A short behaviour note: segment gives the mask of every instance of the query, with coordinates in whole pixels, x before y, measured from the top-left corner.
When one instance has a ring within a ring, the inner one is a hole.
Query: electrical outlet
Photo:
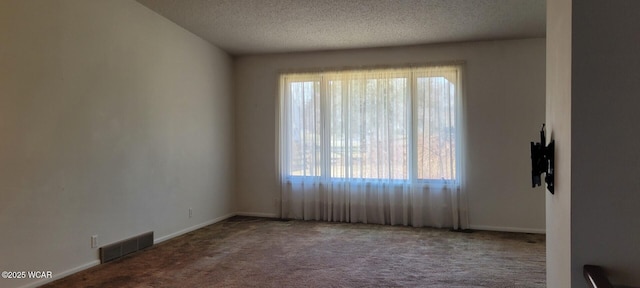
[[[97,248],[98,244],[97,239],[98,236],[97,235],[93,235],[92,237],[91,235],[91,248]]]
[[[192,208],[189,208],[189,218],[193,218],[192,217],[193,212],[192,214]]]

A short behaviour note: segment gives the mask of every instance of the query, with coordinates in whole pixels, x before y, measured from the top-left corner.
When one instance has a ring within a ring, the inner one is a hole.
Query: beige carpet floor
[[[118,260],[97,266],[51,283],[44,287],[448,287],[545,287],[545,235],[478,231],[471,233],[453,232],[443,229],[304,221],[284,221],[247,217],[234,217],[164,242]]]

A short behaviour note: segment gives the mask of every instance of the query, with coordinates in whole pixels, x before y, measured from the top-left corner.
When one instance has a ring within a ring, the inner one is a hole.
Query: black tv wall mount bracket
[[[546,141],[545,132],[545,124],[543,124],[540,133],[541,141],[537,143],[531,142],[532,179],[532,187],[541,186],[542,184],[542,174],[545,174],[544,180],[547,184],[547,188],[551,194],[554,194],[554,140],[551,140],[549,144],[545,146]]]

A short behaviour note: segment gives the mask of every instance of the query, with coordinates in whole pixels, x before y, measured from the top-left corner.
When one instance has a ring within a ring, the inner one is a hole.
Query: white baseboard
[[[84,264],[67,270],[62,272],[53,274],[53,277],[51,278],[40,279],[34,282],[19,287],[21,288],[28,288],[37,287],[54,281],[65,277],[70,275],[90,268],[96,266],[100,264],[100,260],[93,260],[95,261],[88,262]]]
[[[497,226],[475,225],[470,225],[470,229],[477,230],[497,231],[502,232],[510,232],[527,233],[542,234],[546,234],[546,230],[544,229],[527,228],[515,227],[505,227]]]
[[[276,213],[265,213],[247,212],[236,212],[236,215],[241,216],[261,217],[268,218],[279,218],[279,215]]]
[[[187,233],[201,228],[221,221],[234,216],[237,215],[234,213],[231,213],[224,215],[208,221],[189,227],[184,229],[164,236],[154,239],[154,245],[165,241],[173,238]]]

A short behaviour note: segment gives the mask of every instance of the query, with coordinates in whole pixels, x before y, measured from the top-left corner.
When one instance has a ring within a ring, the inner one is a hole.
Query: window
[[[389,69],[285,74],[281,75],[280,108],[280,134],[279,139],[281,174],[289,181],[319,178],[332,180],[365,181],[407,181],[440,182],[457,181],[460,144],[459,119],[461,108],[460,68],[456,66],[440,66],[399,69]]]

